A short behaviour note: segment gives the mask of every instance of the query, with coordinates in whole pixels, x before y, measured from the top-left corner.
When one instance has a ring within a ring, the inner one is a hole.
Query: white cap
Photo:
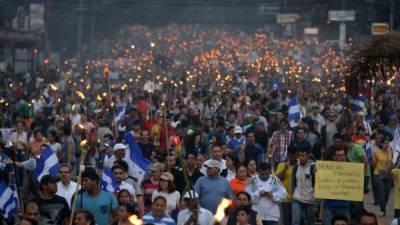
[[[240,133],[241,135],[242,133],[243,132],[241,127],[239,126],[235,126],[234,129],[234,134]]]
[[[128,148],[129,147],[121,143],[118,143],[114,145],[113,150],[113,151],[120,150],[124,150]]]
[[[186,192],[185,193],[183,199],[192,197],[193,198],[198,198],[199,197],[197,193],[193,190],[191,190]],[[190,195],[189,193],[190,191]]]
[[[205,167],[210,168],[218,168],[220,171],[222,167],[221,162],[217,161],[218,160],[209,159],[211,160],[207,160],[204,164]]]

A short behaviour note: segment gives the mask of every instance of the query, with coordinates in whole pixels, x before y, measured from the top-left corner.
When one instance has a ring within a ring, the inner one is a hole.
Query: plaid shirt
[[[286,156],[288,147],[291,141],[294,139],[293,132],[289,130],[283,131],[281,129],[279,130],[274,132],[272,136],[272,144],[276,147],[273,155],[273,159],[277,162],[279,162],[283,160]]]

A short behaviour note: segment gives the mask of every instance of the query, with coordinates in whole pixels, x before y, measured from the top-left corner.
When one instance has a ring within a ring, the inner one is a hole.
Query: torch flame
[[[58,90],[57,86],[56,86],[53,84],[49,84],[49,85],[51,89],[51,90],[56,91]]]
[[[87,139],[83,140],[80,142],[80,146],[83,147],[85,147],[87,144],[87,140],[85,140]]]
[[[215,221],[220,222],[224,219],[225,215],[225,209],[233,204],[233,201],[226,198],[223,198],[218,206],[216,214],[214,216]]]
[[[131,224],[136,225],[143,225],[143,221],[141,219],[140,220],[138,216],[134,214],[135,215],[130,216],[128,219]]]
[[[80,91],[79,91],[74,92],[82,99],[85,99],[85,95]]]

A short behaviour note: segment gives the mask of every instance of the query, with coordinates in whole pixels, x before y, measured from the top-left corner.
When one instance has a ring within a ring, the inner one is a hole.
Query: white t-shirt
[[[398,225],[399,223],[400,218],[396,218],[393,220],[392,221],[390,225]]]
[[[158,196],[162,196],[166,198],[167,202],[166,213],[171,214],[172,211],[177,208],[180,200],[180,193],[177,191],[175,191],[171,193],[165,193],[157,190],[153,192],[152,197],[152,201]]]
[[[124,181],[123,180],[119,186],[120,190],[125,189],[134,197],[136,196],[136,192],[134,188],[131,184],[127,183]]]
[[[213,215],[209,210],[203,208],[199,208],[198,224],[205,225],[212,225],[214,224],[214,220]],[[177,225],[183,225],[188,221],[192,214],[192,212],[188,209],[183,209],[183,210],[179,212],[177,220]]]
[[[77,187],[77,183],[72,181],[69,182],[71,183],[67,186],[66,186],[60,181],[58,182],[57,183],[57,191],[56,195],[60,196],[66,199],[67,202],[69,207],[71,208],[71,201],[73,196],[75,192]]]

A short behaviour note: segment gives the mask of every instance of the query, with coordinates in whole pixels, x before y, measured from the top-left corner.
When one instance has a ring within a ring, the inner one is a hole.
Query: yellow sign
[[[364,196],[364,164],[360,163],[337,162],[335,161],[317,161],[317,167],[315,187],[315,197],[322,199],[348,200],[353,201],[362,201]]]

